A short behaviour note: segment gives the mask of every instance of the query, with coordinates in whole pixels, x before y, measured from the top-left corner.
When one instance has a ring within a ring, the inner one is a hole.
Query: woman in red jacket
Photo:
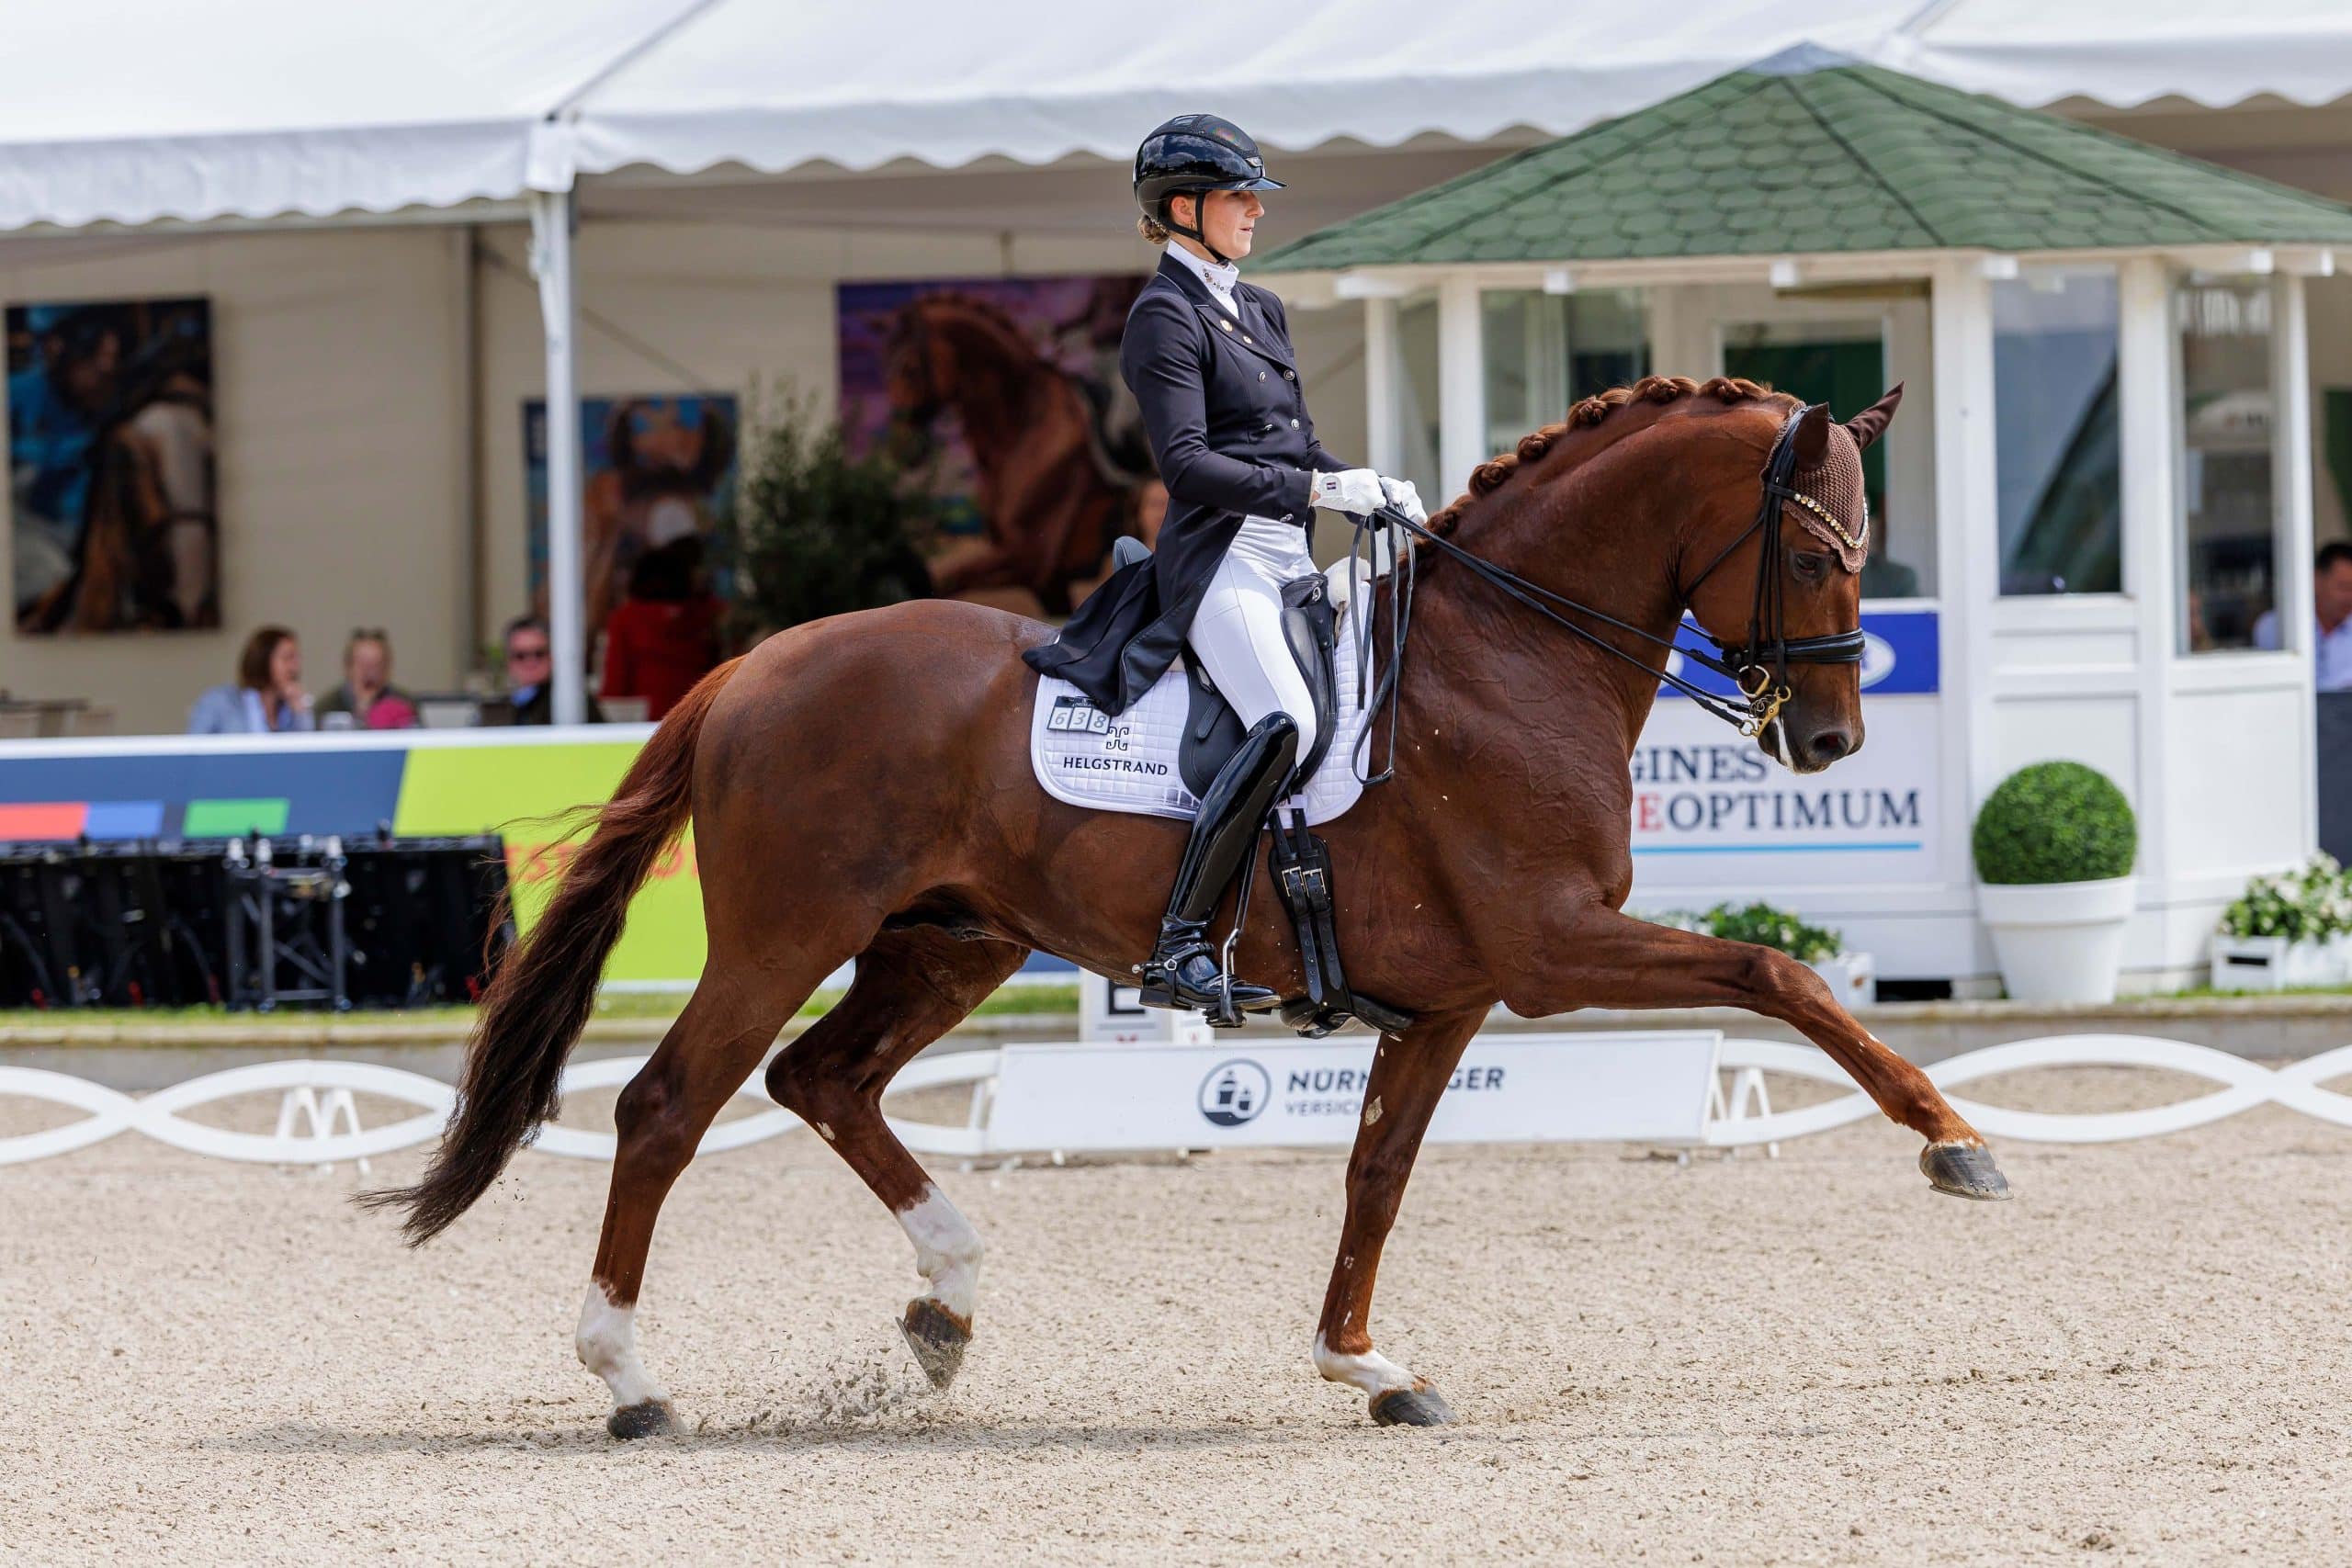
[[[642,555],[632,569],[627,597],[606,621],[604,673],[599,695],[604,699],[640,697],[647,701],[649,718],[658,722],[690,688],[719,661],[719,632],[724,606],[702,583],[700,539],[689,536]]]

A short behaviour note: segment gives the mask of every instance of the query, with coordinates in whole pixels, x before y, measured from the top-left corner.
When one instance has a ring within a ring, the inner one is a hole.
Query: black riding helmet
[[[1143,211],[1164,228],[1201,243],[1220,264],[1230,263],[1207,242],[1198,224],[1197,202],[1193,227],[1178,226],[1170,212],[1170,198],[1180,194],[1201,195],[1211,191],[1280,189],[1283,184],[1267,177],[1258,144],[1245,131],[1227,119],[1209,114],[1187,114],[1171,118],[1151,131],[1138,148],[1135,163],[1134,193]]]

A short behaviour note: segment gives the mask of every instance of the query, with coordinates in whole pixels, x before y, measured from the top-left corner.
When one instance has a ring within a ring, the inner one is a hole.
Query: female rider
[[[1142,982],[1145,1005],[1222,1010],[1225,979],[1205,937],[1207,921],[1247,858],[1266,813],[1316,739],[1313,699],[1282,632],[1282,584],[1315,573],[1307,536],[1316,507],[1366,515],[1386,502],[1423,518],[1412,486],[1340,461],[1316,441],[1279,298],[1238,278],[1235,262],[1250,253],[1262,190],[1274,189],[1254,141],[1226,119],[1197,113],[1166,121],[1141,143],[1133,174],[1143,236],[1167,252],[1129,312],[1122,345],[1121,372],[1136,397],[1170,505],[1154,556],[1117,571],[1080,607],[1055,642],[1026,652],[1031,666],[1076,683],[1105,713],[1115,716],[1137,700],[1185,649],[1240,717],[1248,734],[1202,797]],[[1275,992],[1235,982],[1230,1001],[1243,1011],[1274,1005]]]

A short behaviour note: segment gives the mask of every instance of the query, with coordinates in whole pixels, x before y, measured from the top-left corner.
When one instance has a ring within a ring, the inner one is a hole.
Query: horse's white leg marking
[[[1313,1348],[1313,1360],[1320,1375],[1327,1380],[1347,1383],[1374,1397],[1388,1391],[1421,1387],[1420,1379],[1374,1351],[1351,1355],[1331,1351],[1323,1335],[1318,1332]]]
[[[978,1234],[935,1185],[926,1183],[919,1199],[910,1207],[898,1212],[898,1217],[915,1249],[918,1270],[931,1286],[925,1294],[969,1325],[977,1303],[977,1278],[984,1249]]]
[[[575,1350],[582,1363],[607,1382],[617,1407],[625,1408],[651,1401],[666,1402],[667,1394],[644,1369],[635,1351],[633,1324],[634,1307],[614,1304],[602,1283],[591,1281],[575,1334]]]

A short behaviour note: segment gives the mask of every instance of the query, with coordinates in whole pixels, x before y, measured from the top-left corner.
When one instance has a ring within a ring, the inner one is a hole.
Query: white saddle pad
[[[1033,719],[1031,750],[1034,770],[1041,786],[1057,800],[1085,807],[1189,819],[1197,813],[1198,800],[1184,784],[1178,763],[1178,746],[1190,710],[1186,674],[1181,665],[1167,671],[1142,698],[1115,718],[1104,714],[1069,682],[1041,676]],[[1306,786],[1284,805],[1303,810],[1310,825],[1335,819],[1351,807],[1363,791],[1351,759],[1368,714],[1358,706],[1357,657],[1347,608],[1341,602],[1335,664],[1338,692],[1334,740]],[[1336,584],[1335,603],[1347,596],[1345,561],[1328,574]]]

